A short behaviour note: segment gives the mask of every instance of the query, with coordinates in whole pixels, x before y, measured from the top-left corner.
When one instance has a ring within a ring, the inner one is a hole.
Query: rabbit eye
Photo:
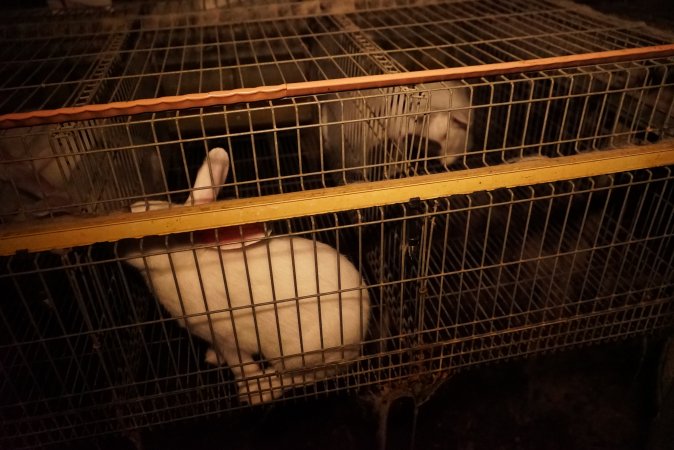
[[[455,115],[450,115],[450,123],[454,125],[458,126],[462,128],[467,129],[467,122],[463,120],[462,120]]]

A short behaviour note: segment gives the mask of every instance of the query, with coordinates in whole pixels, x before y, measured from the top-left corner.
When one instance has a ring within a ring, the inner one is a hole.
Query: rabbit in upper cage
[[[0,208],[0,215],[24,217],[25,213],[32,210],[34,215],[39,215],[43,210],[51,208],[61,208],[68,212],[73,212],[69,207],[69,199],[66,187],[71,174],[78,162],[80,156],[57,157],[50,143],[50,134],[53,130],[53,126],[38,126],[31,128],[18,128],[5,131],[0,136],[0,157],[4,162],[0,167],[0,191],[4,200]]]
[[[406,161],[436,157],[443,166],[448,167],[472,146],[472,116],[470,111],[471,97],[470,88],[453,81],[417,85],[417,91],[403,92],[398,88],[392,96],[373,90],[357,93],[346,93],[321,105],[321,133],[324,151],[323,157],[328,169],[353,169],[346,172],[346,182],[382,178],[367,167],[384,163],[383,178],[394,177],[407,169]],[[307,156],[314,165],[318,166],[321,155],[318,148],[309,152]],[[413,147],[412,152],[418,154],[410,154],[408,147]]]
[[[314,240],[296,237],[267,238],[262,232],[253,239],[238,236],[237,242],[196,248],[187,241],[174,240],[170,246],[140,244],[140,248],[131,248],[123,251],[128,263],[142,272],[161,304],[193,334],[211,343],[213,347],[207,354],[207,362],[215,364],[219,361],[227,362],[237,381],[240,400],[254,404],[270,401],[299,383],[313,382],[325,377],[335,369],[318,366],[329,365],[356,358],[360,351],[360,344],[366,334],[370,308],[369,296],[358,269],[334,248]],[[203,204],[214,201],[229,171],[229,158],[224,149],[214,148],[209,154],[198,171],[193,191],[187,203]],[[270,362],[271,368],[262,367],[253,357],[258,353]],[[168,208],[168,203],[152,202],[151,209]],[[144,210],[146,205],[142,203],[131,206],[134,211]],[[210,183],[210,171],[216,183]],[[207,241],[215,235],[209,231]],[[193,236],[205,236],[196,231]],[[226,235],[225,228],[218,232]]]
[[[132,173],[137,169],[139,189],[147,193],[156,193],[164,190],[161,176],[165,155],[159,156],[159,152],[147,145],[148,139],[134,133],[134,142],[114,141],[117,146],[134,145],[139,147],[117,152],[87,152],[102,144],[96,141],[97,134],[88,134],[86,138],[78,137],[73,130],[63,130],[57,125],[42,125],[31,127],[22,127],[6,130],[0,133],[0,193],[4,201],[0,205],[0,219],[13,221],[46,216],[52,214],[77,214],[83,212],[76,204],[88,196],[92,181],[103,186],[107,184],[105,177],[121,176],[121,172]],[[119,164],[124,161],[125,167],[109,170],[111,160]],[[94,167],[104,173],[104,177],[93,171]],[[113,141],[107,141],[108,146]]]

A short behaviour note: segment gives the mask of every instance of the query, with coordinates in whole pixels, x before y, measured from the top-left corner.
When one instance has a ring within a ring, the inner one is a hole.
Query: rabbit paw
[[[256,405],[269,402],[276,398],[280,397],[283,391],[282,387],[282,383],[279,377],[275,374],[270,376],[268,375],[260,378],[246,380],[237,382],[239,401],[251,405]]]
[[[207,364],[210,364],[216,366],[222,365],[224,362],[223,358],[220,358],[220,362],[219,363],[218,358],[216,352],[213,348],[209,348],[206,352],[204,360]]]

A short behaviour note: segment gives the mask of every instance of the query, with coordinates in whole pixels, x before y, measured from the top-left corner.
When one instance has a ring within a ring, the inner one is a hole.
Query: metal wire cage
[[[424,399],[449,374],[480,364],[672,329],[674,318],[674,205],[672,192],[674,85],[671,37],[644,25],[621,21],[563,1],[519,0],[508,3],[467,1],[271,2],[257,8],[206,0],[197,2],[124,3],[110,8],[8,15],[0,26],[4,44],[0,109],[1,266],[0,339],[2,447],[34,448],[156,426],[178,420],[340,392],[383,395],[396,388]],[[595,56],[598,60],[489,72],[490,65],[661,45],[656,56]],[[465,65],[474,70],[450,79],[331,86],[369,76],[398,77]]]

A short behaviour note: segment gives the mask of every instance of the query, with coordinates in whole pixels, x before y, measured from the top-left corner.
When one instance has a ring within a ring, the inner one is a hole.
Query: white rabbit
[[[135,248],[123,253],[128,263],[142,272],[161,304],[193,334],[211,343],[214,347],[205,355],[208,363],[226,362],[235,376],[241,401],[253,404],[270,401],[295,385],[314,382],[335,370],[336,363],[356,358],[367,330],[370,306],[368,293],[358,270],[342,255],[330,246],[313,240],[296,237],[267,237],[262,234],[249,241],[195,248],[188,243],[175,241],[166,252],[166,246]],[[213,202],[229,170],[229,158],[224,149],[214,148],[198,172],[193,193],[186,204]],[[252,357],[261,353],[269,362],[272,368],[262,368]],[[149,207],[154,209],[169,207],[166,203],[154,201]],[[145,210],[145,204],[137,205],[132,210]],[[210,180],[209,169],[213,176],[213,184]]]
[[[441,146],[437,156],[441,157],[442,165],[449,166],[454,162],[460,154],[464,153],[472,146],[472,137],[469,133],[472,127],[472,117],[470,113],[470,89],[457,82],[448,81],[443,83],[422,84],[418,87],[424,90],[428,89],[430,97],[430,108],[428,138],[436,142]],[[423,131],[419,122],[414,133],[419,134]]]
[[[374,90],[338,94],[335,99],[321,105],[321,130],[325,161],[329,169],[358,168],[362,170],[348,171],[351,177],[369,179],[362,168],[373,163],[399,163],[409,158],[403,141],[407,135],[424,136],[438,145],[434,148],[429,145],[429,154],[420,156],[437,157],[445,167],[450,165],[472,146],[471,132],[472,118],[470,111],[470,88],[453,81],[417,85],[417,91],[427,92],[428,102],[422,100],[423,95],[418,92],[383,95],[380,91]],[[393,164],[386,168],[386,176],[394,176],[403,169],[402,164]],[[309,151],[308,156],[315,165],[320,157],[319,151]],[[386,151],[389,155],[378,159],[374,152]],[[391,150],[385,141],[394,145],[395,156],[390,154]]]
[[[84,199],[91,200],[88,188],[92,180],[102,185],[111,184],[97,175],[93,168],[108,167],[109,160],[114,160],[117,166],[112,173],[106,172],[105,176],[121,176],[123,171],[131,171],[136,167],[140,171],[139,184],[143,185],[135,188],[149,195],[165,191],[162,174],[162,163],[157,149],[147,144],[147,140],[136,136],[132,142],[115,141],[114,145],[121,147],[126,145],[130,149],[115,152],[116,157],[88,150],[98,149],[97,133],[87,132],[87,139],[78,137],[77,131],[62,131],[58,125],[42,125],[31,127],[22,127],[0,131],[0,192],[4,201],[0,206],[0,220],[24,220],[48,215],[55,212],[60,213],[75,214],[83,212],[76,204]],[[134,144],[140,147],[131,148]]]
[[[52,137],[55,127],[50,124],[28,128],[24,127],[6,130],[0,133],[0,191],[4,200],[0,208],[0,216],[9,220],[24,220],[30,216],[45,216],[51,208],[58,208],[63,212],[72,212],[72,202],[67,191],[72,173],[79,162],[79,154],[60,155],[52,145]]]
[[[29,173],[34,173],[48,183],[50,187],[58,189],[64,188],[80,158],[76,153],[66,155],[62,155],[52,147],[51,134],[57,129],[53,126],[43,125],[30,128],[20,128],[10,129],[0,133],[0,155],[6,162],[15,159],[22,159],[26,161],[11,163],[9,171],[20,170]]]

